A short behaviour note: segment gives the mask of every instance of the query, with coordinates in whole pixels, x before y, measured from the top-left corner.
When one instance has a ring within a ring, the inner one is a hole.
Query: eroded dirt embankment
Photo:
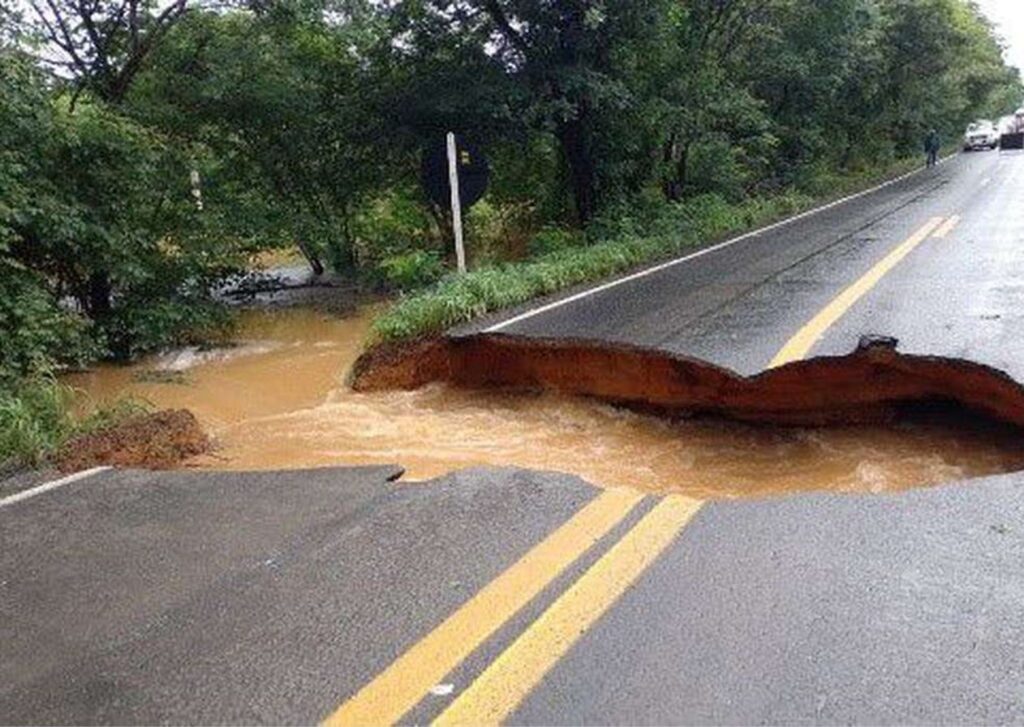
[[[900,354],[893,339],[866,337],[850,355],[798,361],[749,378],[705,362],[660,351],[600,341],[532,338],[500,334],[480,334],[457,338],[439,338],[374,349],[363,355],[354,365],[349,382],[356,391],[411,390],[436,381],[473,389],[502,389],[556,392],[567,395],[592,397],[609,403],[667,415],[709,414],[764,424],[815,425],[874,421],[889,415],[902,403],[926,401],[950,401],[1015,426],[1024,426],[1024,388],[1004,373],[987,366],[958,359]]]
[[[56,465],[61,472],[74,472],[101,465],[166,469],[177,467],[183,460],[206,452],[210,447],[210,440],[193,414],[185,409],[168,410],[135,416],[113,425],[76,437],[66,444],[56,457]]]

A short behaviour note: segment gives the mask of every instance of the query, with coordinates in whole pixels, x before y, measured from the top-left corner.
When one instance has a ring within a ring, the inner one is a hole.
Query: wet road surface
[[[450,723],[905,723],[1024,722],[1024,475],[1007,475],[889,496],[814,495],[740,502],[709,502],[593,488],[575,477],[522,470],[475,469],[416,486],[388,484],[393,468],[248,474],[103,472],[24,500],[0,504],[0,643],[3,647],[0,713],[6,722],[213,722]],[[527,335],[592,337],[658,346],[749,373],[797,356],[847,353],[865,332],[897,337],[902,351],[967,357],[1021,377],[1024,330],[1018,310],[1024,269],[1024,155],[990,153],[964,156],[824,211],[590,294],[578,290],[565,304],[519,311],[480,324]]]

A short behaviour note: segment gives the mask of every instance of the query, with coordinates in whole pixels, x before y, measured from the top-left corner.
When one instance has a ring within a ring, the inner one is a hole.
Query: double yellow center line
[[[428,691],[580,557],[625,518],[642,499],[642,494],[633,491],[611,490],[601,494],[579,512],[481,590],[423,639],[417,643],[327,718],[323,724],[333,727],[344,725],[393,725],[426,695]]]
[[[325,720],[327,726],[394,724],[419,702],[428,691],[612,529],[627,518],[644,496],[636,491],[614,490],[604,492],[469,600],[426,637],[411,648]],[[438,719],[439,724],[498,722],[516,706],[593,622],[616,601],[673,539],[701,505],[700,501],[670,495],[653,508],[507,649]]]
[[[678,496],[668,496],[657,505],[533,623],[436,719],[435,725],[463,725],[498,724],[508,717],[532,690],[582,636],[625,592],[671,543],[700,507],[702,502]]]
[[[603,493],[497,577],[331,714],[324,725],[393,725],[422,700],[427,693],[551,583],[631,514],[644,497],[634,491],[612,490]],[[509,716],[533,689],[593,624],[604,615],[672,542],[699,509],[702,502],[673,494],[662,499],[567,589],[440,714],[435,725],[496,724]],[[934,218],[887,255],[804,326],[775,356],[770,366],[778,366],[803,358],[826,330],[929,235],[946,237],[960,218]]]

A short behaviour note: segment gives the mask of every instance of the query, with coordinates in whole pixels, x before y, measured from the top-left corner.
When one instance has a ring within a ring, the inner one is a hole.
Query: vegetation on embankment
[[[0,477],[9,472],[53,461],[71,441],[118,425],[127,420],[143,415],[146,407],[138,402],[124,400],[110,406],[96,407],[85,413],[76,411],[75,390],[50,376],[37,374],[17,382],[17,386],[0,387]]]
[[[742,233],[780,220],[836,198],[865,189],[887,178],[894,178],[920,166],[920,159],[913,157],[873,170],[829,179],[830,194],[817,197],[794,191],[732,204],[716,194],[703,195],[677,203],[654,201],[645,209],[635,204],[628,209],[615,210],[593,222],[587,229],[584,244],[570,243],[521,262],[482,267],[463,275],[449,274],[436,284],[401,297],[373,321],[369,345],[395,342],[442,332],[452,326],[583,283],[596,281],[700,247],[729,235]]]
[[[440,332],[456,324],[582,283],[599,280],[666,257],[724,235],[757,226],[805,208],[810,198],[795,193],[733,205],[714,195],[695,198],[682,203],[659,206],[648,218],[639,209],[616,218],[603,237],[592,230],[601,223],[597,220],[587,236],[595,240],[588,244],[568,244],[522,262],[484,267],[462,275],[450,274],[435,285],[401,298],[373,322],[371,343],[393,342]]]

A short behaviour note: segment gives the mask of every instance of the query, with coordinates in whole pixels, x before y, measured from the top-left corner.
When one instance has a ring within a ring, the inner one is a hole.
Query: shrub
[[[101,325],[109,350],[117,359],[128,360],[152,351],[188,345],[197,345],[223,339],[229,331],[233,318],[232,312],[224,306],[201,297],[177,296],[172,294],[164,298],[154,296],[148,299],[141,296],[131,304],[119,307]]]
[[[80,416],[75,415],[76,392],[49,374],[35,374],[10,387],[0,387],[0,472],[13,468],[37,466],[59,450],[64,443],[78,435],[113,425],[145,411],[146,405],[131,399],[122,399],[112,404],[93,408]]]
[[[490,264],[522,259],[529,251],[528,246],[531,233],[535,226],[533,205],[523,202],[499,201],[489,195],[471,207],[465,217],[465,236],[468,257],[474,265]]]
[[[404,291],[420,288],[437,281],[444,274],[444,267],[436,252],[421,250],[414,250],[385,258],[378,264],[378,269],[387,287]]]
[[[726,139],[721,138],[695,144],[690,151],[689,170],[690,188],[699,193],[708,193],[719,194],[734,202],[742,200],[745,194],[745,188],[749,181],[749,176],[740,161],[741,148],[733,145]]]
[[[361,264],[372,266],[379,260],[408,251],[416,244],[435,244],[434,224],[416,192],[410,189],[399,189],[384,194],[370,201],[354,218],[352,233],[355,243],[357,257]]]
[[[71,413],[72,390],[48,376],[37,376],[22,382],[15,390],[0,390],[0,469],[12,466],[30,466],[38,464],[46,455],[54,451],[71,433],[76,426]]]
[[[573,230],[560,227],[549,226],[543,228],[532,237],[528,246],[528,250],[531,256],[536,257],[580,246],[583,242],[583,234],[578,230]]]
[[[83,319],[59,307],[37,276],[17,266],[0,262],[0,338],[4,343],[0,348],[0,388],[11,385],[21,377],[36,371],[45,370],[65,364],[79,364],[98,355],[100,349],[89,336],[89,329]]]

